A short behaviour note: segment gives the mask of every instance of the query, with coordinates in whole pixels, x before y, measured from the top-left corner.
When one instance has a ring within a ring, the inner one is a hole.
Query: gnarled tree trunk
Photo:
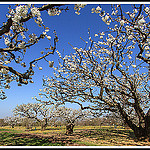
[[[70,123],[66,125],[66,134],[72,134],[73,133],[73,129],[75,125],[73,124],[75,123]]]
[[[149,141],[150,137],[149,139],[150,131],[150,108],[146,115],[144,119],[143,117],[141,120],[143,124],[142,126],[138,126],[134,124],[132,120],[130,119],[129,118],[127,114],[123,109],[123,107],[122,109],[119,103],[118,105],[119,111],[121,115],[124,119],[125,123],[128,124],[129,127],[133,130],[135,137],[139,140],[143,140],[148,139]]]
[[[149,109],[146,115],[145,120],[145,127],[148,134],[149,141],[150,139],[150,109]]]

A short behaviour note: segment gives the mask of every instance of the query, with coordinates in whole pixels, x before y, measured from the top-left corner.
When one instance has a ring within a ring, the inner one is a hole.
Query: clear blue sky
[[[50,35],[52,35],[53,30],[56,30],[57,34],[59,38],[59,41],[57,45],[57,50],[61,51],[62,53],[64,48],[64,54],[69,54],[73,51],[71,47],[68,43],[68,42],[72,44],[74,46],[80,47],[80,46],[84,47],[84,44],[80,39],[81,36],[83,39],[88,39],[88,29],[89,27],[92,35],[93,37],[95,33],[101,32],[107,28],[107,27],[103,21],[101,21],[101,17],[98,16],[98,14],[92,14],[90,9],[96,6],[90,4],[80,11],[81,14],[78,16],[73,9],[74,5],[69,5],[69,9],[67,12],[63,12],[58,16],[49,16],[46,12],[42,12],[42,16],[44,24],[50,28]],[[35,74],[33,78],[34,82],[34,84],[30,84],[19,87],[16,82],[12,82],[11,85],[11,89],[5,91],[8,98],[4,101],[0,101],[0,118],[3,118],[12,114],[11,112],[15,107],[17,104],[20,105],[24,103],[32,102],[36,101],[31,99],[33,98],[31,97],[38,96],[39,89],[42,88],[42,77],[48,75],[46,76],[52,75],[53,70],[52,69],[47,67],[46,63],[40,62],[39,61],[39,66],[43,67],[43,70],[39,70],[35,68]],[[44,48],[49,46],[49,44],[47,40],[42,40],[41,42],[34,46],[29,49],[26,54],[25,61],[30,61],[36,58],[36,56],[41,56],[40,52],[44,49]],[[0,26],[1,26],[3,22],[7,21],[6,20],[5,14],[7,13],[9,4],[0,4],[0,15],[1,13]],[[32,21],[31,20],[29,25],[27,22],[27,26],[29,29],[29,31],[38,34],[40,30],[39,29],[36,24]],[[54,54],[49,57],[50,60],[54,60],[55,64],[53,65],[57,66],[58,58],[57,53]],[[111,6],[110,4],[105,5],[107,4],[101,6],[107,11],[111,10]],[[127,8],[128,8],[128,5],[123,6]],[[2,39],[0,42],[2,46]]]

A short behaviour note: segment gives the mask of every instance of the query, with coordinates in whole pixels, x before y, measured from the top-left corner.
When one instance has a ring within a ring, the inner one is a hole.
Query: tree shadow
[[[17,133],[15,134],[8,134],[4,136],[3,135],[3,139],[1,145],[4,145],[2,144],[9,146],[65,146],[66,143],[72,143],[72,140],[67,140],[64,138],[58,138],[53,136],[45,137],[37,135],[30,134],[20,133],[22,134],[18,133]]]
[[[74,135],[76,135],[82,138],[85,137],[98,139],[97,140],[115,139],[120,138],[122,139],[123,138],[129,139],[127,140],[133,139],[135,138],[134,133],[132,131],[128,130],[111,129],[86,129],[88,130],[84,129],[86,130],[79,130],[74,133]]]
[[[25,146],[31,146],[29,145],[36,146],[59,146],[72,145],[74,144],[74,140],[69,136],[64,134],[46,135],[41,135],[33,134],[29,133],[31,134],[23,133],[22,133],[13,134],[16,136],[12,137],[14,138],[12,139],[17,141],[21,139],[24,139],[24,142],[21,144]],[[17,143],[16,146],[17,146],[21,143],[17,142],[15,143]]]

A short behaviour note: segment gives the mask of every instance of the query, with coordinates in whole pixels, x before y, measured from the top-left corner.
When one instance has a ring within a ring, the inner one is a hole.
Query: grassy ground
[[[41,132],[40,127],[33,128],[32,130],[27,130],[26,128],[22,127],[16,127],[12,128],[8,127],[0,127],[0,146],[150,146],[150,142],[148,141],[142,141],[138,142],[135,138],[133,133],[132,130],[128,129],[124,129],[120,127],[116,128],[105,126],[100,127],[98,126],[76,126],[74,129],[74,133],[71,135],[66,135],[65,132],[65,127],[47,127],[46,131],[42,131]]]

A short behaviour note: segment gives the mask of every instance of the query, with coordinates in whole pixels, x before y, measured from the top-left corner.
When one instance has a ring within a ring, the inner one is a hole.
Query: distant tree
[[[15,125],[16,126],[20,120],[20,117],[12,116],[4,118],[4,123],[6,123],[6,124],[11,126],[13,129]]]
[[[86,111],[82,111],[80,108],[79,110],[71,108],[62,107],[58,107],[56,112],[55,116],[63,122],[65,123],[66,129],[66,134],[71,134],[73,133],[73,129],[75,125],[75,124],[79,119],[80,121],[85,119],[86,118],[90,116],[90,112]]]
[[[150,9],[148,5],[131,5],[132,10],[124,10],[123,5],[117,4],[119,5],[111,5],[111,9],[110,12],[106,12],[99,6],[92,9],[92,13],[97,13],[108,26],[109,26],[107,31],[103,31],[95,34],[95,37],[91,37],[90,30],[89,31],[89,41],[82,39],[85,43],[85,47],[75,47],[71,45],[75,52],[73,54],[63,57],[58,50],[57,52],[60,58],[59,66],[55,68],[54,76],[45,78],[43,80],[44,90],[39,94],[47,99],[40,100],[50,104],[56,103],[63,104],[67,102],[78,104],[83,109],[90,109],[94,111],[99,111],[100,113],[113,112],[119,114],[123,120],[133,131],[138,140],[148,138],[149,128],[147,113],[150,107],[150,90],[149,82],[150,74],[150,36],[149,23]]]
[[[23,117],[25,118],[21,118],[21,125],[26,127],[28,129],[32,129],[33,125],[34,127],[36,123],[36,120],[32,118],[31,118]]]
[[[5,119],[0,119],[0,125],[1,127],[5,125],[4,120]]]
[[[24,117],[33,120],[31,119],[35,120],[40,123],[41,127],[41,130],[45,130],[48,124],[48,120],[51,118],[53,118],[55,114],[54,111],[54,107],[51,107],[51,108],[45,105],[38,103],[30,103],[26,104],[18,105],[14,108],[13,112],[14,116],[19,116],[24,118]]]

